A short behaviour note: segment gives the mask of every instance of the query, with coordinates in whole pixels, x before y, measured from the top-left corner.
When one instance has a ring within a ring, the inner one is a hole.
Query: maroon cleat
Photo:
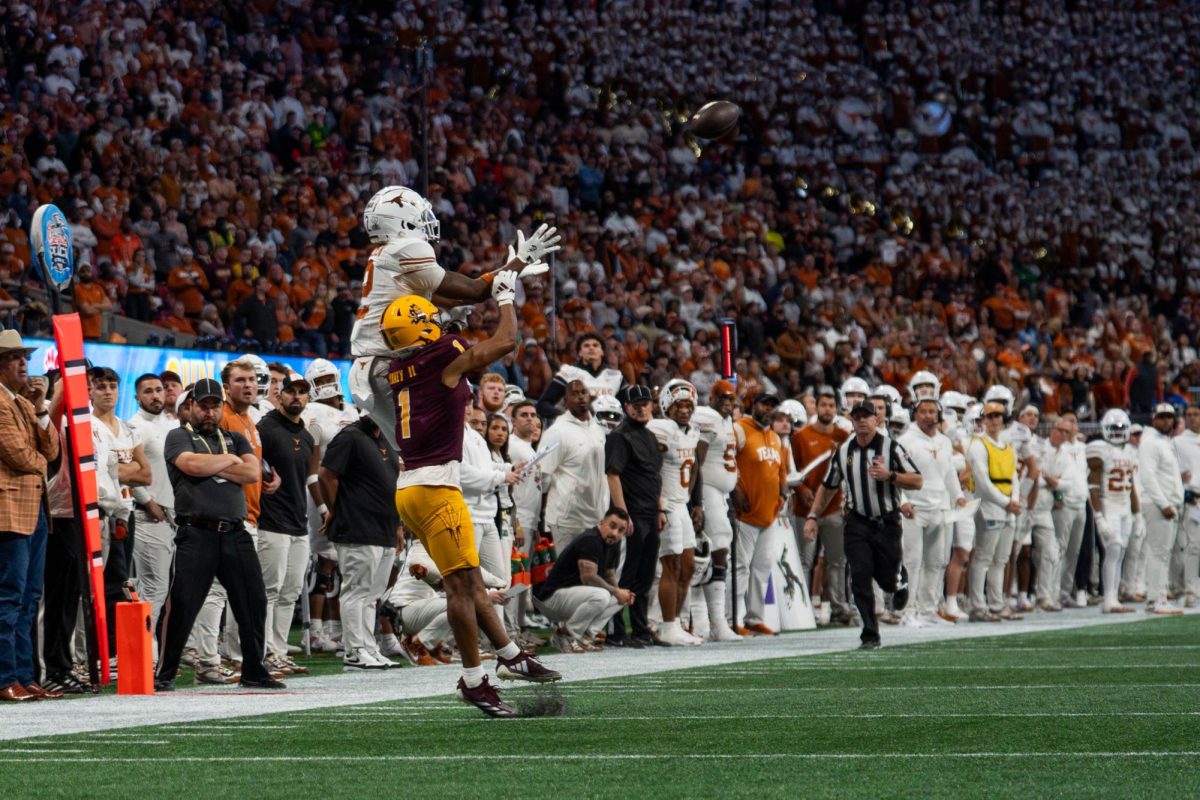
[[[505,680],[521,680],[533,682],[551,682],[561,680],[561,674],[544,666],[532,655],[523,652],[511,659],[506,659],[498,656],[498,661],[496,671],[498,677]]]
[[[501,700],[497,691],[489,682],[486,675],[477,687],[471,688],[467,687],[463,678],[459,679],[456,691],[458,697],[463,701],[476,707],[490,717],[518,717],[517,710],[506,704]]]

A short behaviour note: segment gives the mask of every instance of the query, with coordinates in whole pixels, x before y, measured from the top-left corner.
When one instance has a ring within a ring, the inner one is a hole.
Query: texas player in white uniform
[[[1139,466],[1138,455],[1128,444],[1130,421],[1127,413],[1118,409],[1110,409],[1101,420],[1102,438],[1088,443],[1086,453],[1089,472],[1088,483],[1094,510],[1096,532],[1105,549],[1102,570],[1103,595],[1102,610],[1106,613],[1126,613],[1134,610],[1118,603],[1118,590],[1125,550],[1128,545],[1139,505],[1133,478]]]
[[[386,375],[392,352],[380,333],[379,324],[388,305],[398,297],[416,294],[443,308],[480,302],[489,298],[493,271],[476,280],[456,272],[448,272],[438,265],[433,244],[440,240],[440,225],[429,202],[417,192],[402,186],[387,186],[375,194],[364,209],[364,227],[372,243],[377,245],[368,262],[363,279],[361,304],[351,334],[351,351],[355,359],[350,376],[351,395],[358,407],[370,414],[394,448],[395,412]],[[532,278],[549,270],[540,259],[560,249],[557,229],[543,225],[527,239],[520,233],[503,269],[518,269],[520,278]]]
[[[658,632],[659,641],[671,645],[699,645],[703,640],[683,630],[679,618],[687,599],[694,567],[694,553],[696,545],[696,528],[703,525],[703,511],[693,501],[699,495],[696,482],[700,481],[696,461],[700,433],[689,424],[695,407],[696,391],[692,383],[676,378],[662,387],[658,401],[666,419],[653,419],[646,426],[656,438],[663,454],[662,473],[662,500],[667,520],[665,529],[661,532],[659,554],[662,570],[658,593],[663,620]],[[689,500],[693,502],[693,508],[689,512]]]
[[[726,616],[726,576],[728,553],[733,540],[733,530],[729,513],[728,500],[737,483],[736,443],[731,413],[736,403],[736,391],[731,383],[721,380],[713,385],[710,395],[710,406],[697,406],[689,424],[698,431],[697,459],[700,463],[704,520],[704,530],[710,542],[711,556],[711,577],[693,591],[702,593],[706,606],[709,628],[708,639],[715,641],[739,641],[743,638],[731,629]]]
[[[309,495],[307,501],[308,535],[313,562],[310,566],[308,599],[311,617],[310,644],[313,650],[333,652],[340,637],[340,611],[337,599],[340,585],[337,578],[337,550],[323,531],[326,509],[318,508]],[[345,402],[342,395],[340,375],[336,366],[326,359],[314,359],[305,370],[304,378],[309,383],[311,400],[302,413],[302,418],[314,441],[314,459],[318,466],[329,444],[342,428],[358,418],[357,409]]]

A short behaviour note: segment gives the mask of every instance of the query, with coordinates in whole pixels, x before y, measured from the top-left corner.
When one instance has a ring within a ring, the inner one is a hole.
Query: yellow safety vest
[[[1015,451],[1011,444],[1007,444],[1002,447],[997,447],[986,437],[977,435],[974,439],[981,442],[987,450],[989,478],[999,491],[1007,496],[1011,497],[1013,489],[1011,477],[1015,467]],[[970,490],[974,492],[974,476],[972,476]]]

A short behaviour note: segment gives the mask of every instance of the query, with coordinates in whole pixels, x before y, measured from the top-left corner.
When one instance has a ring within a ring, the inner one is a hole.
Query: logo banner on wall
[[[179,374],[185,386],[202,378],[220,379],[220,373],[225,364],[240,357],[239,353],[98,343],[86,342],[84,348],[86,357],[93,365],[113,368],[121,377],[120,393],[116,413],[119,418],[126,420],[138,411],[134,383],[139,376],[147,373],[160,374],[168,369]],[[57,368],[58,355],[55,341],[47,339],[26,338],[26,347],[36,348],[30,360],[29,374],[38,375]],[[316,359],[271,354],[263,357],[267,362],[279,361],[302,375],[309,364]],[[349,402],[348,379],[350,361],[329,359],[339,370],[343,396]]]

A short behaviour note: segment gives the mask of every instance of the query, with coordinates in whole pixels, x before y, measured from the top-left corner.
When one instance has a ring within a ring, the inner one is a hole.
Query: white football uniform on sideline
[[[728,500],[737,483],[736,444],[732,418],[723,416],[709,406],[698,406],[694,411],[690,424],[708,446],[706,457],[700,469],[703,482],[702,492],[705,530],[714,551],[729,548],[732,543],[733,530],[729,515]]]
[[[361,304],[351,334],[351,352],[354,358],[349,379],[351,394],[357,406],[371,415],[391,445],[399,452],[395,440],[395,414],[390,387],[386,375],[391,353],[379,330],[381,319],[389,304],[399,297],[416,294],[429,300],[445,278],[445,270],[438,265],[432,245],[422,238],[401,238],[377,247],[369,259],[363,280]]]
[[[1104,595],[1103,606],[1105,611],[1118,605],[1120,579],[1126,550],[1132,535],[1134,522],[1132,503],[1135,476],[1139,466],[1137,451],[1129,444],[1115,445],[1102,439],[1087,443],[1086,453],[1088,460],[1098,459],[1102,464],[1099,492],[1100,496],[1100,508],[1095,509],[1094,517],[1097,535],[1103,544],[1105,552],[1101,567]]]
[[[682,427],[671,419],[653,419],[646,426],[655,436],[663,453],[662,476],[662,496],[667,518],[667,527],[661,532],[659,556],[678,555],[696,546],[696,533],[687,507],[696,466],[696,449],[700,436],[699,432],[690,426]]]
[[[616,369],[608,368],[601,370],[595,377],[588,371],[572,365],[563,365],[559,370],[556,377],[561,378],[567,385],[576,380],[581,381],[587,389],[592,400],[601,395],[615,396],[624,381],[622,373]]]

